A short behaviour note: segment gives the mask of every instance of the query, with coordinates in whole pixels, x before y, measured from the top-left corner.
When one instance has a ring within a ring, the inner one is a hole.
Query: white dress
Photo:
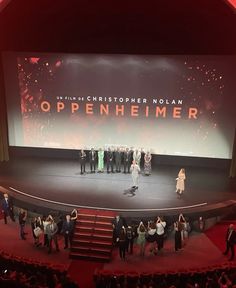
[[[140,169],[138,165],[136,164],[132,164],[130,169],[132,174],[133,186],[138,187],[138,181]]]
[[[176,191],[184,191],[185,187],[185,180],[186,176],[185,178],[185,173],[179,173],[178,176],[176,186]]]

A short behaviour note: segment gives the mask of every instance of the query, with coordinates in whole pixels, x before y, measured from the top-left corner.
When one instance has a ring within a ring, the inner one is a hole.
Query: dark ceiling
[[[135,0],[69,0],[65,1],[47,0],[13,0],[0,14],[0,50],[35,51],[105,53],[180,54],[236,54],[236,15],[234,10],[223,0]]]

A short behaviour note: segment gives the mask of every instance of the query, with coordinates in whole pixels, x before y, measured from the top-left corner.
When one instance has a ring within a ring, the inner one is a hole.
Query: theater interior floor
[[[117,173],[109,174],[105,173],[96,173],[92,174],[88,172],[84,175],[80,175],[80,166],[78,161],[70,159],[46,158],[35,158],[23,158],[15,159],[5,163],[0,163],[0,185],[6,188],[11,187],[27,194],[53,201],[62,202],[66,204],[70,204],[76,207],[89,207],[109,209],[113,209],[121,211],[147,211],[151,210],[170,211],[173,209],[191,208],[204,206],[229,200],[236,200],[236,187],[235,182],[228,178],[228,171],[224,169],[214,168],[186,167],[186,187],[183,198],[178,200],[175,191],[176,178],[180,167],[172,165],[163,165],[154,167],[150,176],[145,176],[141,173],[139,181],[139,188],[134,194],[130,193],[128,189],[132,186],[132,181],[131,174]],[[87,165],[86,170],[90,170],[89,165]]]

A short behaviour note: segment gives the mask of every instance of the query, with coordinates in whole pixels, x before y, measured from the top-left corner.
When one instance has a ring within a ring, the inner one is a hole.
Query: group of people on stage
[[[97,152],[93,147],[89,152],[88,150],[88,155],[91,173],[96,173],[96,165],[97,167],[97,172],[100,173],[104,172],[104,163],[106,163],[106,169],[107,173],[113,173],[115,172],[120,173],[123,169],[123,173],[132,173],[132,177],[133,183],[132,189],[138,189],[138,182],[139,174],[141,170],[140,168],[141,160],[143,160],[143,164],[144,174],[148,176],[151,174],[152,165],[151,164],[152,156],[150,151],[145,152],[141,149],[126,148],[120,147],[112,148],[114,147],[109,147],[106,151],[101,148],[99,148]],[[185,181],[186,177],[184,168],[181,168],[176,179],[176,189],[177,197],[181,198],[185,189]],[[81,149],[79,156],[81,168],[81,175],[86,174],[86,167],[87,155],[85,150]]]
[[[133,246],[135,242],[139,246],[139,250],[140,256],[144,256],[147,245],[149,243],[148,247],[151,254],[157,255],[163,249],[164,245],[164,241],[167,236],[167,223],[163,217],[159,216],[153,221],[148,221],[146,226],[141,220],[138,226],[131,225],[127,225],[125,219],[117,214],[113,222],[113,239],[114,243],[118,245],[119,249],[120,257],[122,260],[126,260],[126,253],[133,254]],[[186,243],[191,228],[187,218],[185,218],[183,214],[180,214],[177,220],[173,224],[172,229],[174,232],[174,250],[176,251],[181,250]]]
[[[133,162],[140,167],[141,161],[143,156],[144,164],[144,175],[151,175],[151,162],[152,156],[149,151],[145,152],[141,149],[126,148],[120,147],[112,148],[114,147],[110,147],[106,150],[100,148],[96,151],[93,147],[88,153],[88,157],[90,166],[90,172],[95,173],[97,165],[97,171],[100,173],[104,172],[105,164],[106,162],[106,169],[107,173],[121,172],[126,173],[130,173],[131,166]],[[85,150],[81,149],[79,156],[81,168],[81,174],[86,173],[86,167],[87,155]]]

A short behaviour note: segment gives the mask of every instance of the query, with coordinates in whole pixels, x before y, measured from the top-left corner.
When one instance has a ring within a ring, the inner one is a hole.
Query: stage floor
[[[112,174],[100,173],[80,175],[80,166],[78,162],[74,160],[57,159],[47,158],[20,158],[8,162],[0,164],[0,185],[6,188],[11,187],[21,192],[48,200],[72,205],[76,207],[83,207],[111,209],[122,211],[152,211],[150,210],[170,211],[176,209],[199,207],[228,200],[236,200],[235,180],[233,183],[228,177],[228,171],[220,169],[192,167],[186,167],[186,189],[182,199],[178,199],[175,190],[176,178],[180,167],[162,165],[153,169],[151,176],[140,175],[139,188],[134,195],[125,192],[132,186],[132,181],[131,174],[116,173]],[[90,167],[86,167],[88,172]]]

